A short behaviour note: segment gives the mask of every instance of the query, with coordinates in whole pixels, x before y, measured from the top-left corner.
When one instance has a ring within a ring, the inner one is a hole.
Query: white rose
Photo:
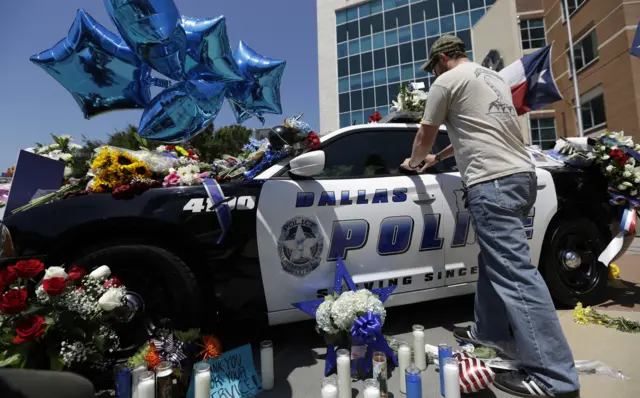
[[[603,155],[602,158],[602,160],[607,160],[611,157],[608,155]]]
[[[638,193],[638,191],[636,190],[632,190],[630,193],[630,195],[635,197]]]
[[[102,265],[90,273],[89,276],[92,278],[100,281],[105,280],[111,275],[111,271],[109,267],[106,265]]]
[[[64,161],[64,162],[68,162],[73,159],[73,156],[71,154],[67,153],[64,153],[60,155],[60,159]]]
[[[633,171],[634,169],[634,165],[629,163],[628,161],[626,165],[625,163],[624,169],[627,171]]]
[[[55,143],[50,145],[49,146],[48,148],[52,150],[58,149],[60,148],[59,144]]]
[[[613,167],[612,165],[608,165],[606,168],[606,171],[610,173],[611,172],[613,171]]]
[[[632,173],[630,171],[626,171],[623,173],[623,177],[627,178],[631,177]]]
[[[71,176],[73,171],[70,167],[66,166],[64,170],[64,177],[65,179],[70,177]]]
[[[106,311],[110,311],[123,305],[123,299],[125,295],[124,290],[120,288],[110,288],[99,298],[98,303],[102,310]]]
[[[65,268],[54,266],[53,266],[46,269],[45,274],[43,279],[48,279],[56,277],[60,277],[65,279],[67,278],[67,274],[64,269]]]
[[[634,182],[637,184],[640,184],[640,178],[635,178]]]
[[[165,145],[161,145],[156,148],[156,151],[160,152],[164,152],[166,151],[166,147]]]
[[[618,185],[618,190],[626,190],[627,188],[628,187],[623,184]]]

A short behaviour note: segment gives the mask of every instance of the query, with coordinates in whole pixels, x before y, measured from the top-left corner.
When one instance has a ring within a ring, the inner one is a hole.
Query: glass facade
[[[469,58],[473,60],[473,52],[470,29],[485,13],[496,0],[375,0],[336,12],[338,93],[340,127],[368,122],[369,116],[378,111],[384,116],[388,113],[391,101],[396,99],[401,82],[424,82],[427,91],[435,77],[424,72],[420,68],[428,58],[428,50],[440,35],[449,33],[457,35],[465,42]]]

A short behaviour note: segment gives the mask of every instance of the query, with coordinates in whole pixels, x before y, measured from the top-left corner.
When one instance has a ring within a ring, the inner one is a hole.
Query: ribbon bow
[[[169,334],[166,338],[156,339],[151,339],[151,341],[156,348],[158,353],[163,360],[170,361],[179,366],[181,361],[187,358],[183,351],[184,345],[182,341],[175,339],[173,334]]]
[[[370,312],[365,315],[355,320],[351,330],[351,334],[354,343],[358,345],[371,344],[375,342],[378,335],[381,335],[382,322],[379,315]]]
[[[640,200],[616,193],[616,191],[610,190],[611,199],[610,202],[612,206],[622,206],[626,205],[627,208],[623,210],[620,225],[620,229],[618,233],[609,244],[605,250],[599,256],[598,260],[607,266],[618,257],[619,254],[625,246],[629,246],[635,237],[637,218],[637,212],[640,207]]]

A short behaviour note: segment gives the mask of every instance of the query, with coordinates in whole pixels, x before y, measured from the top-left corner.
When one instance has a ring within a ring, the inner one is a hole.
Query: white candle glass
[[[260,348],[261,346],[261,369],[262,385],[264,390],[270,390],[274,388],[274,367],[273,346],[273,342],[269,340],[261,341]]]
[[[337,352],[337,370],[339,386],[339,398],[352,398],[351,385],[351,373],[350,354],[349,350],[345,349],[339,349]]]
[[[141,366],[139,367],[138,367],[132,371],[132,398],[139,398],[138,395],[138,385],[140,380],[140,376],[144,373],[148,371],[146,366]]]
[[[427,366],[426,358],[425,345],[425,336],[424,327],[421,325],[413,325],[414,358],[414,362],[416,366],[422,371],[426,370]]]
[[[323,380],[322,384],[321,395],[322,398],[338,398],[338,382],[335,377],[327,377]]]
[[[400,380],[400,393],[406,393],[406,378],[404,377],[406,369],[410,366],[411,362],[411,358],[412,354],[410,345],[405,341],[399,341],[398,360]]]
[[[200,362],[195,364],[193,369],[194,371],[195,395],[194,393],[195,398],[210,398],[211,380],[211,368],[209,363],[205,362]]]
[[[439,370],[444,373],[445,391],[445,398],[460,398],[460,389],[459,368],[458,364],[457,359],[451,357],[447,358],[443,361],[443,369]]]
[[[373,379],[368,379],[364,381],[364,398],[381,398],[381,394],[379,382],[377,380]]]
[[[138,398],[155,398],[155,376],[154,372],[150,371],[145,371],[140,374],[138,381],[137,390]]]
[[[173,371],[173,366],[172,362],[168,361],[164,361],[157,365],[156,370],[156,378],[155,382],[156,386],[156,398],[173,398],[173,386],[174,382]]]

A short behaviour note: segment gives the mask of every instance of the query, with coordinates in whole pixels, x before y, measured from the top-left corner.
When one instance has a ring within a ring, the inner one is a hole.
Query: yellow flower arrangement
[[[180,146],[176,146],[175,149],[176,152],[182,156],[187,157],[189,156],[189,153],[185,149]]]
[[[130,184],[134,178],[147,178],[151,177],[152,173],[148,165],[145,163],[136,159],[135,157],[124,151],[115,150],[108,148],[103,148],[93,161],[91,165],[92,169],[95,173],[95,177],[90,188],[96,192],[107,192],[126,184]]]

